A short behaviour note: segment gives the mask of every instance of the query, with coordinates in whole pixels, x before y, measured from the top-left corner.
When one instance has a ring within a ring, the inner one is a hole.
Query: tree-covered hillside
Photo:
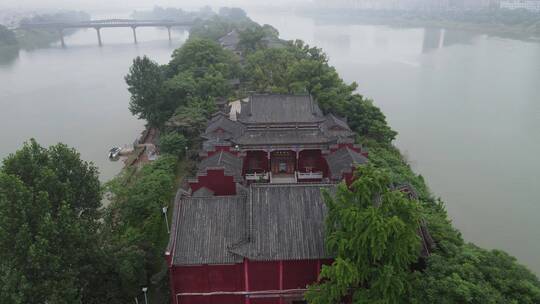
[[[396,240],[381,248],[373,248],[369,239],[355,245],[351,251],[337,251],[339,257],[343,253],[343,260],[337,259],[335,269],[328,268],[322,275],[327,280],[321,293],[311,293],[309,299],[313,303],[335,303],[336,299],[348,293],[363,290],[354,302],[383,303],[540,303],[540,282],[530,271],[516,262],[514,258],[500,251],[488,251],[464,242],[459,232],[453,228],[444,208],[444,204],[430,192],[422,176],[415,174],[392,142],[397,133],[388,126],[384,115],[372,101],[359,94],[355,83],[346,84],[334,68],[328,64],[328,59],[321,49],[307,45],[299,40],[287,42],[283,47],[273,47],[260,43],[262,36],[244,34],[263,28],[247,18],[230,20],[221,16],[198,23],[187,43],[173,54],[173,58],[168,65],[161,67],[164,82],[174,82],[175,89],[170,85],[157,90],[162,94],[182,93],[169,100],[183,101],[154,113],[162,113],[160,126],[170,132],[179,132],[191,140],[192,144],[196,143],[196,136],[204,126],[204,118],[211,113],[200,106],[202,101],[208,101],[220,97],[229,98],[246,96],[246,92],[261,92],[311,94],[318,102],[324,112],[331,112],[347,119],[350,126],[357,134],[357,141],[362,144],[370,151],[369,158],[374,170],[383,170],[386,184],[412,184],[418,193],[418,216],[427,222],[430,231],[436,243],[436,248],[427,261],[427,267],[423,272],[415,271],[402,272],[398,277],[396,272],[385,272],[390,262],[397,259],[403,263],[411,263],[412,259],[400,259]],[[253,39],[237,61],[231,52],[221,49],[216,41],[233,29]],[[351,242],[355,235],[339,234],[329,234],[330,244]],[[362,254],[356,251],[377,251],[384,256],[388,256],[388,263]],[[211,76],[214,90],[204,90],[212,94],[208,95],[197,89]],[[235,90],[227,81],[240,75],[241,87]],[[372,230],[355,230],[351,228],[348,233],[369,234]],[[173,106],[178,106],[168,124],[161,123],[171,114]],[[373,261],[372,269],[364,269],[365,261]],[[336,206],[337,215],[347,211],[337,209],[350,207]],[[133,70],[139,65],[140,58],[135,60]],[[352,198],[349,194],[337,199]],[[138,90],[131,83],[130,90]],[[357,253],[359,260],[352,260]],[[134,98],[132,104],[140,104]]]

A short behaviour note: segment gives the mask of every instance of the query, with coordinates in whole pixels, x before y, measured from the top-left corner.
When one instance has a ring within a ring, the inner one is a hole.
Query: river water
[[[181,45],[188,35],[185,31],[172,31],[173,41],[169,43],[167,29],[145,28],[137,29],[138,45],[134,44],[131,28],[106,28],[101,30],[103,46],[98,47],[96,30],[82,30],[65,38],[66,48],[55,45],[49,48],[30,51],[21,51],[15,59],[0,64],[0,159],[18,149],[24,142],[33,137],[46,146],[60,142],[73,146],[80,151],[82,158],[94,162],[99,168],[103,182],[116,175],[123,166],[121,162],[111,163],[106,156],[110,147],[129,145],[139,136],[145,122],[135,119],[128,110],[129,96],[124,79],[135,56],[147,55],[161,64],[167,63],[173,50]]]
[[[336,25],[321,23],[289,13],[253,12],[249,14],[256,22],[273,24],[285,39],[300,38],[311,44],[322,47],[345,80],[359,82],[359,92],[372,99],[385,113],[391,126],[399,132],[397,144],[417,172],[424,176],[433,192],[446,202],[449,214],[466,239],[488,248],[501,248],[514,255],[536,272],[540,273],[540,121],[540,43],[488,36],[483,34],[439,29],[411,28],[407,29],[362,25]],[[99,166],[102,180],[108,180],[120,170],[122,164],[109,162],[105,154],[111,146],[130,144],[139,134],[144,124],[128,112],[129,96],[123,78],[135,56],[146,54],[160,63],[167,63],[172,51],[186,39],[187,32],[173,32],[173,43],[168,42],[166,29],[140,28],[138,32],[138,45],[133,44],[131,29],[102,29],[103,47],[98,47],[95,30],[80,31],[66,39],[66,49],[59,46],[31,51],[22,51],[17,58],[0,64],[0,159],[16,149],[32,136],[44,145],[63,142],[78,149],[84,158]]]

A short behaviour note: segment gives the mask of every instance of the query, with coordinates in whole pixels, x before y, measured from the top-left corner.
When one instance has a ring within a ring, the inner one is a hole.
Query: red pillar
[[[279,289],[281,292],[284,288],[283,283],[283,262],[281,259],[279,262]],[[280,295],[279,300],[279,304],[283,304],[284,303],[283,300],[282,295]]]
[[[268,164],[269,172],[272,172],[273,168],[272,170],[272,160],[271,156],[272,150],[268,150],[267,152]]]
[[[245,292],[249,292],[249,273],[248,262],[248,258],[244,259],[244,282],[245,280],[244,288]],[[245,304],[250,304],[250,300],[249,295],[246,295],[245,298]]]
[[[321,268],[321,261],[319,258],[317,261],[317,281],[319,281],[319,279]]]

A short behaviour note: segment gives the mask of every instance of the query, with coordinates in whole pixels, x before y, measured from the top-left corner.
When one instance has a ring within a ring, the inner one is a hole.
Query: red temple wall
[[[248,267],[249,289],[250,291],[271,290],[279,290],[279,262],[268,262],[248,261]]]
[[[269,171],[269,162],[267,157],[267,153],[264,151],[248,151],[245,158],[244,157],[243,170],[243,174],[245,174],[249,172],[247,171],[252,171],[253,167],[257,168],[256,173],[260,173]],[[253,163],[256,163],[256,165],[252,166]]]
[[[171,284],[173,299],[177,297],[177,303],[173,302],[173,304],[194,304],[243,303],[244,296],[240,295],[199,296],[175,296],[179,293],[192,293],[218,291],[240,291],[244,290],[244,281],[243,268],[242,264],[235,264],[233,265],[206,265],[173,267],[170,269],[172,282]]]
[[[190,184],[193,193],[202,187],[205,187],[213,191],[215,195],[236,195],[236,188],[233,176],[226,176],[223,169],[217,169],[215,170],[207,170],[206,175],[196,177],[198,181]]]
[[[310,283],[317,281],[318,273],[318,266],[321,263],[316,260],[305,260],[301,261],[283,261],[283,289],[298,289],[305,288]]]
[[[322,155],[321,150],[304,150],[299,152],[298,169],[301,172],[307,172],[306,167],[310,166],[314,168],[312,168],[312,172],[323,172],[323,176],[326,177],[328,176],[328,166],[326,161]]]
[[[279,261],[264,262],[254,261],[244,261],[248,264],[220,265],[175,266],[170,269],[171,291],[173,304],[245,304],[245,295],[186,296],[175,296],[179,293],[191,293],[225,291],[235,291],[240,292],[245,291],[245,270],[247,269],[249,291],[264,291],[284,289],[304,289],[308,285],[316,281],[319,273],[318,267],[325,264],[330,264],[332,260],[302,260],[298,261],[281,261],[281,267]],[[281,302],[276,295],[265,296],[257,295],[249,298],[249,304],[278,304],[289,303],[285,300]],[[280,266],[282,271],[280,276]]]

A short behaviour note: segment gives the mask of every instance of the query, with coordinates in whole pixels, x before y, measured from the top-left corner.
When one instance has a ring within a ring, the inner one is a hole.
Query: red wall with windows
[[[215,196],[224,195],[236,195],[236,186],[233,177],[225,175],[224,169],[217,169],[215,170],[207,170],[205,175],[197,176],[197,182],[189,182],[191,190],[194,192],[201,188],[201,187],[205,187],[213,191]]]
[[[234,292],[244,292],[248,286],[249,291],[270,291],[274,292],[281,289],[304,289],[308,285],[316,282],[322,264],[330,264],[332,260],[270,261],[266,262],[245,260],[243,264],[222,265],[173,266],[169,269],[170,273],[171,299],[173,304],[247,304],[278,304],[289,303],[284,297],[282,302],[277,295],[259,294],[250,296],[248,302],[245,295],[219,295],[207,296],[187,295],[177,296],[181,293]],[[247,287],[245,283],[246,273],[248,278]],[[301,300],[301,294],[296,297]]]

